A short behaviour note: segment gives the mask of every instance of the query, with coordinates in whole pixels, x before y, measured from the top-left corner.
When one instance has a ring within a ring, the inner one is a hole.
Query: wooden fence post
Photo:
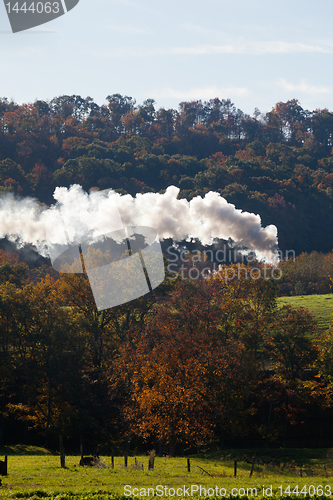
[[[7,476],[7,457],[6,455],[4,461],[0,461],[0,475],[5,476]]]
[[[234,463],[234,476],[236,479],[237,475],[237,460],[235,460]]]
[[[191,471],[190,464],[190,460],[188,457],[187,462],[187,469],[189,473]]]
[[[112,450],[111,462],[111,466],[113,470],[114,468],[114,447]]]
[[[128,464],[128,456],[127,452],[125,452],[124,461],[125,468],[127,468]]]
[[[148,470],[154,470],[154,462],[155,454],[155,450],[151,451],[149,455]]]
[[[83,452],[84,454],[83,447],[83,440],[81,434],[80,436],[80,457],[81,455],[80,466],[82,461],[83,464]]]
[[[252,477],[254,468],[255,457],[253,455],[252,460],[252,462],[250,474],[250,477]]]
[[[60,458],[61,468],[65,468],[65,453],[63,443],[63,435],[61,435],[59,436],[60,452]]]

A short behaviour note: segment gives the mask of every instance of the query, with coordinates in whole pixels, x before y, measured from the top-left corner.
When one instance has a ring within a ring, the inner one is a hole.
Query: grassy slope
[[[278,297],[278,305],[281,306],[288,304],[295,308],[300,307],[304,307],[309,309],[313,313],[315,317],[318,322],[319,329],[324,330],[328,328],[330,323],[331,323],[333,310],[333,294],[326,294],[322,295],[306,295],[287,297]]]
[[[1,456],[5,455],[9,456],[14,455],[40,455],[38,456],[47,455],[52,455],[52,453],[48,450],[44,448],[36,446],[28,445],[12,445],[8,446],[5,446],[0,448],[0,459],[1,461]]]

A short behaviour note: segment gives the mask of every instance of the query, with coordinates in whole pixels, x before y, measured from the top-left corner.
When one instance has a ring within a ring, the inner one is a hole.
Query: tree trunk
[[[63,444],[63,435],[59,435],[60,453],[60,458],[61,468],[65,468],[65,452]]]
[[[177,441],[175,435],[172,435],[169,442],[169,452],[170,456],[174,456],[175,455],[176,443]]]

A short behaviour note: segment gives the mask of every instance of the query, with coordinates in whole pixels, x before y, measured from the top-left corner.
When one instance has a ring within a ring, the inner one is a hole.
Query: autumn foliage
[[[327,109],[305,110],[296,99],[278,103],[266,114],[256,109],[252,116],[244,113],[228,99],[200,100],[180,103],[178,109],[156,109],[154,99],[147,99],[139,106],[132,97],[114,94],[107,96],[105,104],[99,105],[90,97],[71,95],[58,96],[48,102],[39,100],[33,103],[19,105],[5,98],[0,98],[0,193],[11,193],[21,196],[32,196],[49,205],[54,202],[52,196],[56,186],[68,186],[78,182],[87,192],[92,188],[107,189],[111,188],[121,193],[160,192],[172,184],[180,188],[180,196],[190,199],[198,195],[203,196],[210,190],[216,191],[240,209],[260,215],[264,226],[274,224],[278,227],[280,248],[284,251],[293,249],[297,255],[303,252],[330,252],[333,247],[333,236],[329,230],[333,223],[333,113]]]
[[[278,444],[289,442],[301,443],[304,436],[316,443],[319,437],[313,430],[313,421],[319,422],[327,443],[333,439],[330,423],[332,403],[332,371],[330,359],[333,347],[331,330],[319,337],[313,318],[307,310],[288,307],[276,308],[277,289],[276,280],[260,277],[254,272],[250,279],[242,272],[240,279],[226,280],[217,274],[197,281],[168,279],[152,293],[116,308],[98,312],[85,275],[64,274],[58,279],[47,276],[35,282],[28,280],[16,258],[12,256],[0,268],[0,383],[2,419],[0,423],[8,442],[27,440],[56,447],[58,433],[75,449],[83,442],[92,444],[99,442],[123,450],[128,443],[141,448],[166,450],[170,453],[176,453],[187,448],[223,446],[237,441]]]

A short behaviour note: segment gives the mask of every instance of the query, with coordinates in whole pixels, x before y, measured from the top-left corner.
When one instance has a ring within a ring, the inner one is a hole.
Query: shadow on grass
[[[215,452],[192,455],[192,458],[197,458],[211,460],[249,460],[254,456],[265,463],[268,463],[273,461],[288,462],[293,462],[300,466],[312,463],[315,461],[326,463],[328,461],[333,462],[333,450],[329,448],[290,448],[268,449],[262,449],[238,449],[217,451]]]

